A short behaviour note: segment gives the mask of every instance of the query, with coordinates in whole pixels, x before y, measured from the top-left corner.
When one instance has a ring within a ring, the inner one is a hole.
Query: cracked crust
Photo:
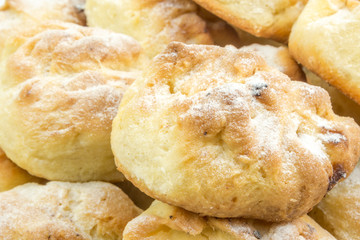
[[[260,239],[265,240],[293,239],[312,240],[336,240],[333,236],[323,229],[314,221],[306,215],[300,218],[287,223],[267,223],[262,221],[246,219],[221,219],[209,217],[200,217],[200,216],[177,207],[175,207],[156,201],[148,209],[139,216],[129,222],[124,231],[124,240],[136,240],[140,239],[157,240],[173,240],[171,239],[194,240],[219,239],[226,240],[256,240]]]
[[[223,48],[214,46],[186,45],[179,43],[171,43],[165,52],[157,56],[143,78],[136,81],[125,94],[117,115],[114,120],[111,141],[118,168],[136,186],[150,196],[164,202],[206,215],[220,217],[241,217],[261,219],[269,221],[280,221],[294,219],[306,213],[321,200],[333,182],[351,172],[360,156],[360,129],[352,119],[337,116],[332,111],[329,97],[325,90],[302,82],[292,81],[285,75],[266,65],[263,59],[254,53],[238,50],[232,47]],[[342,174],[336,173],[339,168]]]
[[[360,235],[360,218],[359,220],[360,212],[360,166],[358,165],[348,179],[340,183],[330,192],[326,196],[314,209],[310,214],[316,221],[331,233],[339,240],[358,239]]]
[[[110,146],[111,123],[116,114],[118,106],[123,94],[139,73],[133,71],[132,66],[137,59],[141,48],[135,40],[127,36],[105,30],[83,27],[71,24],[58,24],[64,28],[49,29],[30,38],[13,54],[8,59],[5,72],[1,75],[2,83],[1,87],[0,116],[0,145],[12,161],[33,175],[51,180],[74,181],[104,180],[109,181],[119,181],[124,178],[115,168],[113,156]]]
[[[223,19],[232,25],[259,37],[271,38],[281,42],[287,42],[292,26],[301,12],[304,6],[307,2],[307,0],[273,0],[269,1],[259,0],[255,1],[243,0],[214,0],[210,1],[206,0],[194,0],[200,5],[209,11]]]
[[[100,240],[121,239],[123,230],[128,222],[141,213],[141,212],[121,190],[115,186],[108,183],[97,182],[81,183],[50,182],[45,185],[31,184],[27,184],[15,188],[6,192],[0,193],[0,210],[1,214],[0,223],[0,235],[6,240],[24,240],[29,239],[46,240],[51,239],[62,240],[81,240],[98,239]]]
[[[360,48],[356,47],[360,41],[360,36],[358,33],[360,30],[360,2],[357,0],[312,0],[304,9],[293,28],[289,40],[289,48],[290,52],[297,61],[348,96],[360,105],[360,63],[359,59],[360,53]]]

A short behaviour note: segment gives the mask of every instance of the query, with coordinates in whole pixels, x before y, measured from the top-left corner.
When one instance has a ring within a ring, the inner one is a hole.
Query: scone
[[[348,179],[340,183],[330,192],[327,195],[314,209],[310,214],[319,224],[331,233],[339,240],[356,240],[360,239],[360,218],[359,220],[360,212],[360,165],[358,165]]]
[[[197,6],[191,0],[154,0],[150,1],[136,0],[120,0],[116,1],[110,0],[87,0],[85,12],[87,17],[88,26],[105,28],[131,36],[140,42],[144,50],[144,54],[147,58],[142,60],[144,65],[148,63],[147,59],[151,59],[156,55],[164,50],[171,41],[178,41],[187,43],[202,44],[212,44],[213,42],[206,28],[206,23],[196,14]]]
[[[268,1],[262,0],[239,0],[235,1],[227,0],[193,0],[203,7],[231,24],[258,37],[262,37],[271,38],[278,41],[285,42],[287,41],[292,26],[308,0],[272,0]]]
[[[258,240],[256,239],[268,240],[336,240],[333,236],[319,226],[316,222],[306,215],[300,218],[287,223],[267,223],[262,221],[247,219],[221,219],[209,217],[200,217],[200,216],[177,207],[175,207],[156,201],[148,209],[139,216],[128,223],[124,231],[123,240],[138,240],[142,239],[155,240],[205,240],[209,239],[220,240]]]
[[[122,234],[126,224],[141,212],[123,192],[117,187],[108,183],[98,182],[80,183],[50,182],[45,185],[35,184],[31,183],[20,186],[8,191],[0,193],[0,238],[3,240],[26,240],[30,239],[43,240],[47,239],[86,240],[115,240],[122,239]]]
[[[0,192],[8,190],[19,185],[26,184],[24,183],[31,182],[42,182],[43,180],[30,175],[24,170],[15,165],[12,161],[7,158],[4,152],[0,149]]]
[[[5,72],[0,75],[1,82],[0,89],[0,146],[11,160],[33,175],[51,180],[74,181],[102,180],[109,181],[119,181],[123,179],[122,175],[116,170],[110,144],[111,123],[116,113],[123,94],[139,73],[133,71],[134,65],[141,50],[140,45],[132,38],[121,34],[110,32],[106,30],[77,26],[76,24],[59,24],[64,28],[49,29],[30,38],[13,54],[9,58],[5,66]]]
[[[306,75],[306,81],[310,84],[322,87],[323,88],[328,92],[330,96],[333,109],[333,111],[337,114],[341,116],[347,116],[352,117],[359,125],[360,123],[360,105],[355,102],[345,95],[340,91],[334,87],[332,86],[327,82],[312,72],[306,69],[304,69],[304,71]]]
[[[290,77],[290,79],[298,81],[305,81],[305,77],[303,71],[295,61],[290,55],[287,46],[280,46],[276,47],[271,45],[255,44],[244,46],[240,49],[254,51],[264,58],[264,59],[268,65],[276,69]]]
[[[359,46],[360,38],[360,2],[356,0],[310,0],[299,17],[292,30],[289,40],[289,49],[291,53],[297,61],[329,83],[339,89],[348,96],[360,104],[360,50]]]
[[[187,45],[180,43],[171,43],[165,52],[157,56],[142,77],[137,79],[125,94],[113,123],[111,142],[118,169],[137,187],[151,197],[187,210],[209,216],[224,217],[241,217],[261,219],[269,221],[281,221],[295,219],[305,214],[341,179],[345,177],[353,170],[360,154],[360,128],[352,119],[337,116],[332,111],[329,96],[325,90],[302,82],[292,81],[284,74],[268,66],[262,58],[253,52],[242,51],[232,47],[221,48],[216,46],[194,45]]]

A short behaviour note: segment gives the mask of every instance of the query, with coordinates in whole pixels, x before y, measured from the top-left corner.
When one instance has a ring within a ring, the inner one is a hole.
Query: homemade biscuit
[[[337,114],[341,116],[345,116],[352,117],[359,125],[360,123],[360,105],[355,102],[345,95],[340,91],[322,79],[312,72],[306,69],[304,69],[304,71],[306,75],[306,81],[310,84],[322,87],[323,88],[328,92],[330,96],[333,109],[333,111]]]
[[[340,183],[330,192],[326,196],[314,209],[310,214],[319,224],[331,233],[339,240],[348,240],[350,239],[355,240],[360,238],[360,218],[359,220],[360,212],[360,166],[358,165],[348,179]]]
[[[206,0],[193,0],[209,11],[223,19],[232,25],[259,37],[271,38],[283,42],[287,42],[290,31],[293,24],[302,10],[307,1],[308,0],[255,0],[239,0],[235,1],[231,0],[214,0],[210,1]]]
[[[338,116],[333,113],[327,91],[298,81],[291,81],[287,76],[276,70],[269,67],[261,57],[252,52],[242,51],[232,47],[221,48],[216,46],[194,45],[187,45],[180,43],[171,43],[165,52],[157,56],[142,78],[137,79],[125,94],[113,123],[111,142],[118,169],[137,187],[151,197],[176,206],[205,215],[220,217],[242,217],[278,221],[295,219],[310,211],[335,184],[351,172],[359,158],[360,152],[360,128],[352,119]]]
[[[30,184],[26,184],[5,192],[0,193],[0,238],[6,240],[26,240],[30,239],[43,240],[47,239],[86,240],[115,240],[122,239],[122,233],[127,223],[141,212],[123,192],[117,187],[111,184],[100,182],[78,183],[56,182],[50,182],[46,185]]]
[[[311,0],[302,12],[292,30],[289,40],[289,50],[296,60],[313,72],[360,104],[360,50],[359,46],[360,38],[360,2],[356,0]]]
[[[191,0],[153,0],[149,1],[137,0],[120,0],[116,1],[110,0],[87,0],[85,12],[87,17],[88,26],[105,28],[131,36],[140,42],[144,50],[144,55],[148,57],[143,60],[143,65],[147,65],[147,58],[151,59],[156,55],[164,50],[171,41],[178,41],[193,44],[212,44],[213,42],[206,28],[206,23],[196,14],[197,6]]]
[[[123,240],[138,240],[142,239],[155,240],[205,240],[209,239],[228,240],[255,240],[259,239],[266,240],[290,240],[294,239],[309,240],[336,240],[333,236],[323,229],[314,221],[306,215],[300,218],[287,223],[267,223],[259,220],[243,219],[223,219],[208,217],[200,217],[200,216],[177,207],[174,207],[158,201],[155,201],[150,208],[128,223],[124,231]]]
[[[64,29],[49,29],[28,39],[7,61],[5,71],[0,77],[2,81],[0,86],[0,145],[10,159],[33,175],[51,180],[74,181],[104,180],[109,181],[119,181],[124,177],[116,170],[110,144],[111,123],[116,114],[118,106],[124,92],[137,76],[137,72],[131,71],[141,49],[140,45],[130,37],[105,30],[78,26],[73,24],[63,24]]]
[[[8,190],[16,186],[24,184],[28,182],[41,182],[44,181],[40,179],[30,175],[24,170],[15,165],[12,161],[7,158],[4,152],[0,149],[0,192]]]

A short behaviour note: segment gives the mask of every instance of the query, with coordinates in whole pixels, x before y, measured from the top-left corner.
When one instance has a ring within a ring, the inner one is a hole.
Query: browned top
[[[264,219],[270,221],[278,221],[297,218],[309,211],[335,183],[352,171],[359,157],[360,151],[360,129],[352,119],[337,116],[333,113],[327,91],[301,82],[292,81],[285,75],[267,66],[262,58],[251,52],[241,51],[231,47],[223,48],[212,46],[186,45],[179,43],[172,43],[164,53],[156,57],[143,79],[136,81],[125,95],[113,124],[112,141],[112,148],[117,160],[117,166],[133,183],[152,197],[194,212],[220,217],[236,217],[240,216]]]
[[[141,48],[139,44],[133,39],[124,35],[104,30],[78,26],[73,24],[57,23],[45,25],[49,29],[37,34],[37,29],[33,30],[35,36],[29,37],[17,51],[8,58],[5,70],[1,77],[1,86],[4,100],[0,104],[4,111],[0,118],[0,144],[8,156],[16,163],[33,174],[53,180],[69,180],[76,181],[99,180],[120,180],[121,176],[115,169],[109,141],[112,121],[116,114],[118,106],[124,92],[138,74],[133,69]]]

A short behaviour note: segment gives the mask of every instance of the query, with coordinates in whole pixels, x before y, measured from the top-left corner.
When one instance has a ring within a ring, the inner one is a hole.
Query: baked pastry
[[[305,77],[303,72],[299,66],[295,61],[290,55],[287,46],[280,46],[276,47],[271,45],[253,44],[242,47],[243,50],[247,50],[254,51],[264,58],[264,59],[268,65],[282,72],[290,77],[290,79],[300,81],[305,81]]]
[[[14,38],[20,39],[21,34],[30,28],[34,28],[48,21],[54,20],[73,23],[83,25],[87,22],[84,13],[83,13],[85,1],[83,0],[58,0],[54,1],[42,0],[4,0],[0,2],[0,59],[4,57],[4,54],[8,54],[17,48],[13,48],[21,43],[14,40]],[[11,48],[7,47],[7,44],[11,44]]]
[[[136,0],[121,0],[117,1],[109,0],[87,0],[85,10],[88,25],[94,27],[99,27],[126,34],[133,37],[140,42],[144,50],[144,55],[148,57],[142,60],[142,65],[147,65],[147,58],[151,59],[156,55],[164,50],[171,41],[178,41],[187,43],[202,44],[213,44],[212,40],[206,28],[206,23],[196,14],[197,6],[191,0],[154,0],[150,1]]]
[[[308,4],[300,16],[293,28],[289,41],[289,50],[296,60],[310,70],[360,104],[360,63],[359,59],[360,53],[360,48],[357,47],[360,40],[360,35],[358,34],[360,30],[360,2],[355,0],[346,1],[344,0],[311,0]]]
[[[302,10],[307,1],[308,0],[293,0],[289,1],[283,0],[260,1],[242,0],[235,1],[225,0],[214,0],[210,1],[206,0],[193,0],[206,9],[228,22],[232,25],[259,37],[271,38],[278,41],[287,42],[290,31],[293,24]]]
[[[323,88],[328,92],[330,96],[333,109],[334,112],[339,115],[352,117],[359,125],[360,123],[360,105],[355,102],[345,95],[340,91],[339,90],[332,86],[327,82],[319,77],[315,74],[307,69],[303,69],[306,75],[306,81],[310,84],[322,87]]]
[[[24,184],[28,182],[42,182],[43,180],[30,175],[24,170],[15,165],[12,161],[7,158],[4,152],[0,149],[0,192],[8,190],[16,186]]]
[[[33,175],[51,180],[74,181],[104,180],[109,181],[119,181],[123,179],[122,175],[116,170],[110,144],[111,123],[116,114],[118,106],[124,92],[139,73],[132,71],[142,47],[130,37],[100,29],[96,29],[63,23],[63,29],[50,29],[40,33],[27,40],[7,61],[5,71],[0,77],[2,81],[0,89],[0,145],[10,159]]]
[[[351,172],[359,158],[360,152],[360,128],[352,119],[337,116],[332,111],[329,96],[325,90],[302,82],[292,81],[284,74],[268,66],[262,58],[253,52],[242,51],[230,46],[225,48],[202,45],[187,45],[175,42],[169,45],[165,52],[157,56],[142,77],[137,79],[125,94],[113,123],[111,142],[117,167],[132,183],[149,196],[175,206],[204,215],[220,217],[240,217],[261,219],[269,221],[281,221],[295,219],[307,213],[337,182]]]
[[[223,219],[208,217],[200,217],[200,216],[177,207],[174,207],[158,201],[155,201],[150,208],[128,223],[124,231],[123,240],[129,240],[146,239],[150,240],[154,239],[159,240],[196,240],[214,239],[231,240],[255,240],[259,239],[266,240],[285,240],[289,239],[316,240],[336,240],[333,236],[319,226],[316,222],[306,215],[300,218],[287,223],[267,223],[262,221],[247,219]]]
[[[310,214],[319,224],[331,233],[339,240],[359,239],[360,235],[360,223],[359,219],[360,213],[360,166],[358,165],[348,179],[340,183],[331,191],[325,197],[314,209]]]
[[[56,182],[50,182],[45,185],[33,184],[26,184],[5,192],[0,193],[0,210],[1,214],[0,223],[0,236],[4,239],[8,240],[45,239],[63,239],[86,240],[84,239],[113,240],[122,239],[122,233],[127,223],[141,212],[123,192],[117,187],[108,183],[98,182],[78,183]]]

